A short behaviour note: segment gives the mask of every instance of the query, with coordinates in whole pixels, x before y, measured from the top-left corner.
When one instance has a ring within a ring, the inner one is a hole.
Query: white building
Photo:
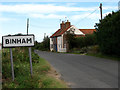
[[[69,46],[66,39],[66,34],[67,32],[74,33],[74,36],[77,37],[82,37],[86,35],[87,34],[91,34],[95,31],[97,30],[93,29],[80,29],[76,28],[73,24],[72,26],[68,20],[66,20],[68,21],[64,23],[63,21],[60,25],[60,29],[57,30],[50,38],[50,49],[51,51],[62,52],[67,52],[69,50]]]

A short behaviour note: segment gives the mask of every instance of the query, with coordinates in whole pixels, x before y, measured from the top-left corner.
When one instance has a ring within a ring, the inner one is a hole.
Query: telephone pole
[[[28,32],[29,24],[29,17],[27,20],[27,34],[28,36]]]
[[[30,64],[30,68],[31,78],[33,74],[32,67],[32,58],[31,51],[31,47],[29,47],[29,54]],[[29,18],[27,18],[27,36],[28,34],[29,22]]]
[[[100,9],[101,19],[102,21],[102,3],[100,3],[100,8],[99,6]]]
[[[44,40],[46,36],[46,33],[44,33]]]

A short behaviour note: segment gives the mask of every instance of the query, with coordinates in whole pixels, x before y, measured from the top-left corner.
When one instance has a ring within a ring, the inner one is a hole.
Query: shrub
[[[117,55],[120,56],[120,48],[119,50],[120,46],[120,11],[116,11],[118,12],[112,12],[112,14],[108,14],[103,20],[96,24],[96,28],[97,30],[96,35],[97,39],[100,49],[101,52],[105,54],[113,55]]]
[[[44,51],[49,51],[50,49],[50,39],[47,35],[47,37],[44,37],[43,41],[40,43],[39,44],[36,40],[35,45],[35,49],[38,49]]]
[[[97,43],[96,42],[96,38],[95,34],[89,34],[84,37],[79,37],[75,38],[74,45],[75,43],[74,48],[78,48],[87,47],[92,45],[96,45]]]

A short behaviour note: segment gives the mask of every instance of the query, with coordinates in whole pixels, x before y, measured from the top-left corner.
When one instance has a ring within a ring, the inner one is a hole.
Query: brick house
[[[73,25],[71,25],[71,24],[67,19],[67,22],[62,21],[62,23],[60,25],[60,29],[59,29],[51,36],[50,37],[50,51],[63,52],[68,52],[66,51],[70,48],[67,47],[69,47],[66,40],[65,35],[66,37],[66,32],[69,31],[70,33],[74,33],[75,37],[82,37],[86,35],[87,34],[93,34],[93,32],[97,30],[93,29],[79,29]]]

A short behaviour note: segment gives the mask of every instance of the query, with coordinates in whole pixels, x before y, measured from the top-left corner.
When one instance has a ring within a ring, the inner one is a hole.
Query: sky
[[[2,36],[10,34],[12,35],[20,33],[25,34],[26,34],[27,30],[27,18],[29,18],[29,34],[34,34],[35,36],[35,40],[38,40],[36,41],[40,42],[43,40],[44,36],[44,34],[50,36],[57,30],[60,28],[60,24],[62,21],[66,21],[68,19],[71,23],[71,25],[73,25],[80,29],[91,29],[95,28],[95,23],[99,23],[100,15],[100,8],[99,10],[100,3],[102,3],[103,9],[103,18],[108,14],[112,12],[113,10],[114,12],[118,11],[118,1],[120,0],[83,0],[60,0],[62,1],[54,0],[31,0],[1,0],[0,3],[0,44],[2,41]]]

